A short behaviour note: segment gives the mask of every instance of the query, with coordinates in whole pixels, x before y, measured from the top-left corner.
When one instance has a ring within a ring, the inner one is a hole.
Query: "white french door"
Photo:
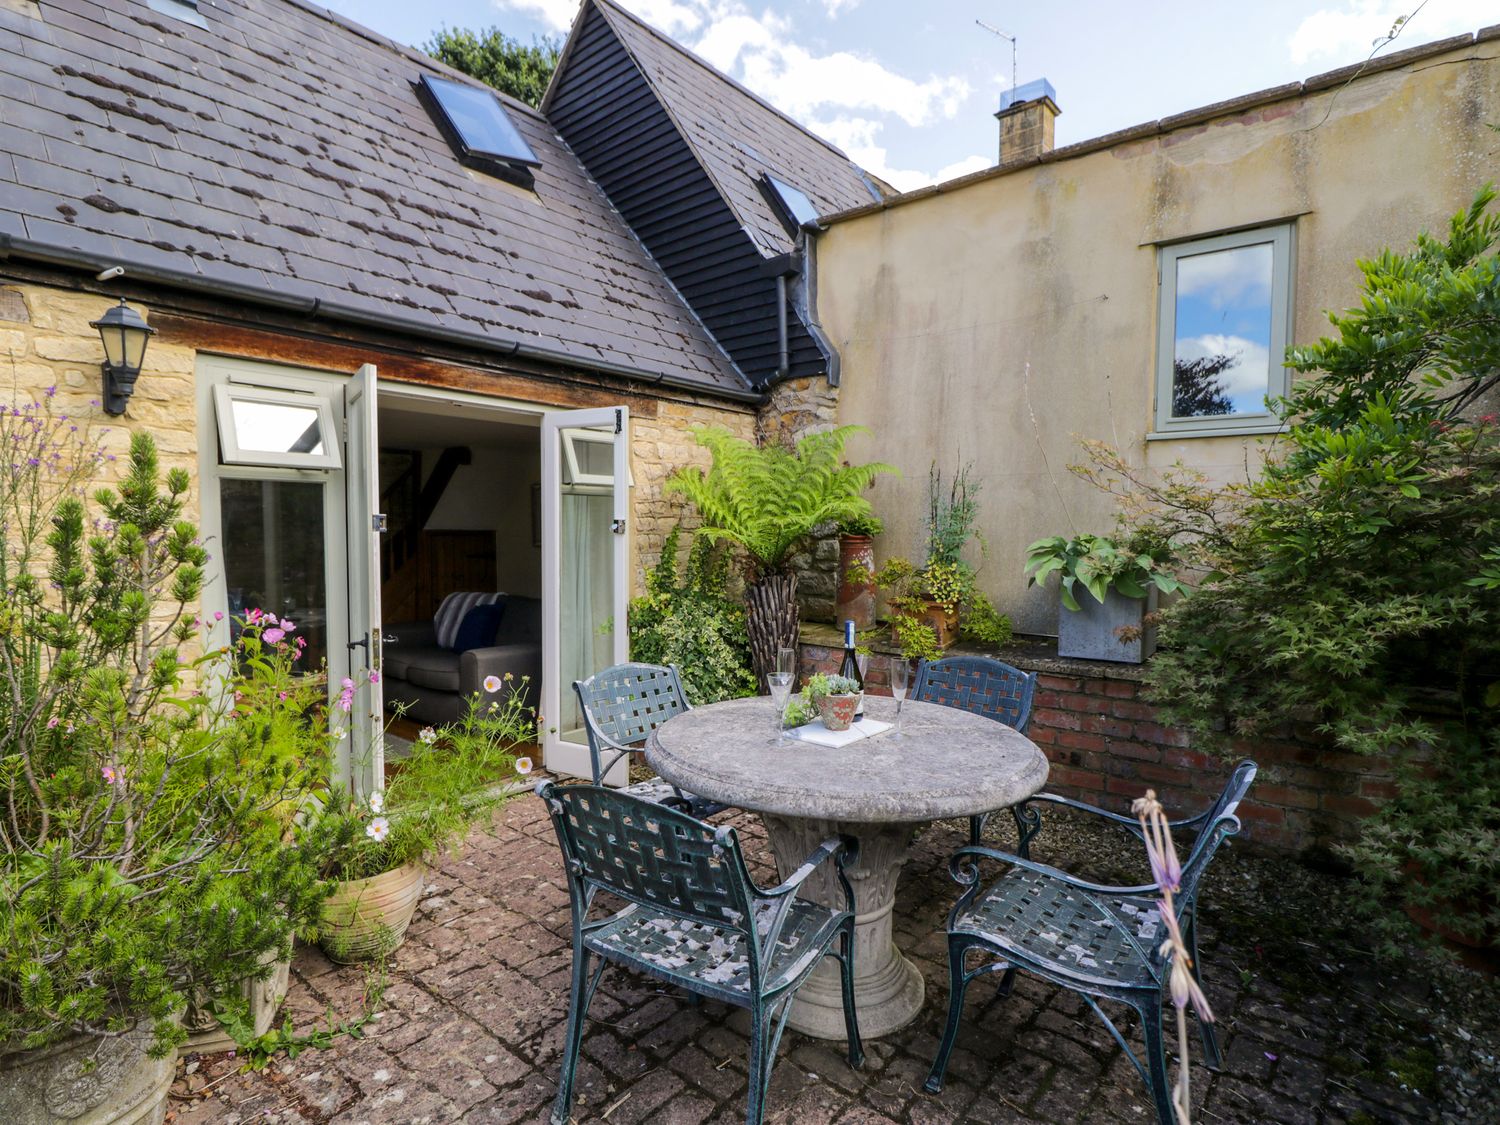
[[[550,412],[541,418],[543,653],[542,690],[543,748],[547,769],[563,774],[591,778],[590,757],[573,683],[628,658],[627,606],[629,590],[629,420],[627,407]],[[627,767],[623,758],[604,780],[612,784],[624,784]]]
[[[345,386],[346,464],[345,476],[348,559],[348,663],[356,688],[349,717],[348,759],[350,780],[361,797],[384,787],[384,722],[383,687],[379,675],[381,664],[381,598],[380,535],[385,529],[385,516],[379,510],[379,445],[376,366],[364,364]]]

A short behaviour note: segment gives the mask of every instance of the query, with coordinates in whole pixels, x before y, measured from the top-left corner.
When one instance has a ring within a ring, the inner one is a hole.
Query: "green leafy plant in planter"
[[[318,926],[319,942],[334,960],[353,961],[383,957],[403,941],[422,888],[427,865],[445,851],[457,848],[474,828],[487,823],[512,792],[513,784],[534,768],[525,751],[536,738],[536,716],[525,704],[524,683],[507,676],[487,678],[484,694],[472,695],[460,720],[438,728],[424,727],[407,757],[391,762],[385,786],[362,801],[351,791],[331,786],[303,818],[298,845],[334,887]],[[338,705],[344,706],[354,686],[347,680]]]
[[[198,598],[207,556],[192,525],[180,518],[190,479],[182,469],[163,474],[150,436],[135,434],[119,482],[84,499],[85,488],[113,475],[114,466],[86,425],[52,411],[50,394],[0,411],[0,677],[0,748],[0,1053],[6,1054],[0,1108],[42,1105],[42,1088],[65,1073],[73,1076],[77,1098],[104,1112],[148,1112],[165,1097],[172,1049],[185,1034],[177,1018],[191,996],[264,971],[264,957],[288,951],[292,934],[315,921],[323,898],[313,867],[285,848],[287,813],[316,777],[293,756],[249,754],[225,729],[222,697],[191,686],[185,649],[196,632],[183,610]]]
[[[1128,598],[1145,599],[1152,587],[1164,593],[1174,593],[1184,588],[1172,569],[1173,561],[1163,550],[1133,550],[1119,545],[1109,537],[1083,534],[1071,538],[1056,536],[1036,541],[1027,547],[1026,571],[1030,574],[1029,584],[1041,584],[1054,572],[1060,577],[1060,601],[1068,610],[1076,612],[1082,608],[1076,595],[1080,587],[1102,605],[1111,589]]]
[[[845,426],[804,435],[792,449],[776,444],[758,446],[716,426],[697,431],[697,441],[713,455],[709,468],[681,468],[668,479],[666,489],[684,496],[697,511],[702,523],[695,533],[712,541],[731,543],[742,549],[747,573],[747,624],[755,682],[762,684],[767,671],[774,670],[777,650],[797,644],[796,574],[791,565],[792,554],[818,527],[870,514],[869,502],[862,495],[879,474],[896,471],[882,463],[850,465],[843,460],[846,443],[863,427]]]
[[[658,563],[647,572],[645,594],[629,603],[630,652],[633,660],[661,665],[675,664],[681,671],[684,690],[691,704],[700,705],[755,694],[757,684],[751,671],[744,602],[729,593],[730,561],[727,552],[707,538],[694,538],[679,579],[678,557],[681,528],[675,525],[665,538]]]
[[[884,522],[872,512],[867,512],[839,521],[838,530],[841,535],[856,536],[863,536],[873,538],[882,534],[884,530]]]

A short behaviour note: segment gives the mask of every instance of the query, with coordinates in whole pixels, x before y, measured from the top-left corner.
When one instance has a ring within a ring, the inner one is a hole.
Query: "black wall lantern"
[[[103,404],[106,414],[123,415],[141,369],[148,340],[156,332],[123,299],[90,325],[99,331],[104,346],[106,358],[103,367]]]

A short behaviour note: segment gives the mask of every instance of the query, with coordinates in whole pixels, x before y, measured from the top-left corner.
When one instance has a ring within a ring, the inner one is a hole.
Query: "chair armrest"
[[[503,678],[507,672],[513,675],[512,686],[517,690],[523,690],[523,677],[531,677],[530,682],[524,686],[535,692],[538,688],[536,676],[541,654],[539,645],[532,643],[516,643],[468,650],[460,654],[460,694],[466,697],[483,691],[484,680],[491,675]]]
[[[1045,792],[1038,792],[1016,803],[1017,810],[1032,802],[1041,802],[1059,805],[1103,818],[1133,832],[1139,837],[1141,833],[1139,822],[1134,818],[1115,813],[1084,802]]]
[[[978,864],[965,862],[969,857],[991,859],[1054,879],[1076,889],[1092,894],[1119,897],[1126,897],[1160,893],[1155,883],[1130,886],[1114,886],[1094,883],[1078,879],[1054,867],[996,849],[975,845],[959,848],[950,859],[949,870],[955,881],[964,886],[974,886],[978,879]]]
[[[851,837],[830,837],[816,848],[792,874],[776,887],[759,891],[762,896],[770,898],[793,894],[819,866],[829,859],[838,856],[842,867],[844,861],[857,857],[858,845]]]

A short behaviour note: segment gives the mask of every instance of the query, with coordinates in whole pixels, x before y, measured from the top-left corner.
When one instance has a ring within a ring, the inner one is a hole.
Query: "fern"
[[[748,555],[756,577],[786,572],[794,549],[820,525],[870,516],[871,506],[861,495],[880,474],[897,471],[883,462],[852,466],[842,461],[847,440],[866,428],[851,425],[805,435],[792,450],[780,445],[757,446],[719,427],[699,429],[696,440],[713,455],[710,468],[681,468],[667,481],[667,491],[681,494],[693,504],[703,521],[698,533],[712,541],[737,543]]]

